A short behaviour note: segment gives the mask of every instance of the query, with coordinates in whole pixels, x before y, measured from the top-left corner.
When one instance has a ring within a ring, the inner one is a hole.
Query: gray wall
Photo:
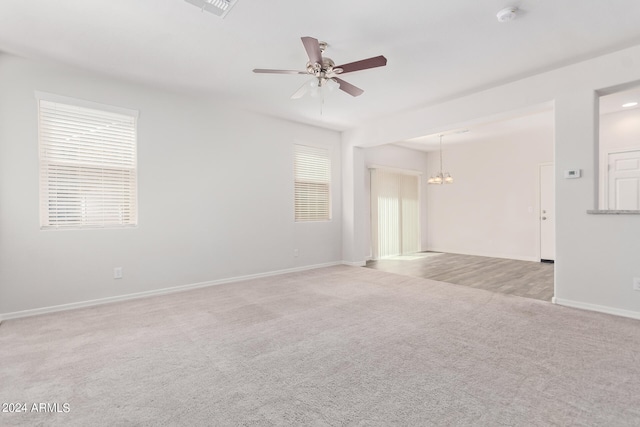
[[[556,176],[556,303],[640,318],[640,292],[632,290],[632,278],[640,275],[640,216],[605,215],[587,215],[587,210],[596,208],[598,202],[597,91],[627,85],[640,83],[640,45],[627,49],[530,77],[436,105],[423,107],[384,117],[343,133],[343,154],[366,147],[405,140],[499,119],[514,112],[527,111],[537,106],[554,103],[554,156]],[[343,222],[351,224],[348,235],[343,235],[343,241],[350,241],[350,256],[356,260],[366,257],[366,242],[362,235],[366,225],[358,206],[358,194],[365,186],[354,180],[343,184],[343,200],[355,200],[353,206],[343,211]],[[582,179],[562,179],[564,170],[583,169]],[[354,170],[362,166],[354,164]]]
[[[0,55],[0,314],[111,297],[215,280],[341,261],[340,133],[239,111],[213,100],[169,93],[155,88],[122,82],[74,69],[34,62],[8,55]],[[70,230],[39,230],[37,114],[35,90],[139,110],[138,135],[139,225],[136,229]],[[295,142],[326,144],[333,152],[333,221],[324,223],[295,223],[293,217],[293,146]],[[120,281],[112,279],[115,266],[123,267],[124,277]],[[294,257],[294,249],[299,249],[299,257]]]
[[[428,222],[428,249],[436,251],[535,261],[539,261],[540,224],[539,219],[539,164],[553,162],[553,122],[552,111],[543,115],[549,119],[547,125],[495,137],[475,139],[458,145],[454,144],[444,149],[445,168],[454,178],[454,184],[429,186],[427,194]],[[440,166],[438,152],[429,152],[429,175],[435,174]]]

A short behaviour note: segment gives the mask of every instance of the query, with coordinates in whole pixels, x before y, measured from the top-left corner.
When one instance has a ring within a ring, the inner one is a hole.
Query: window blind
[[[420,237],[419,194],[419,179],[417,175],[411,175],[373,168],[371,172],[371,230],[373,259],[379,259],[419,252],[421,241]]]
[[[137,225],[136,116],[39,99],[40,206],[41,228],[61,228],[124,227]]]
[[[331,219],[330,193],[331,179],[331,167],[329,149],[296,144],[294,144],[294,175],[295,221],[325,221]]]

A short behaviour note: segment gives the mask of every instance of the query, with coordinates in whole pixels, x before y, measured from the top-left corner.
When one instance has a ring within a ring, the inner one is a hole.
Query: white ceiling
[[[368,120],[436,102],[640,43],[640,2],[636,0],[571,0],[553,1],[531,0],[462,0],[393,2],[377,0],[323,1],[280,0],[276,1],[240,0],[225,19],[205,12],[182,0],[67,0],[45,1],[1,0],[0,5],[0,50],[32,58],[59,61],[103,73],[154,85],[201,93],[256,111],[339,130],[355,127]],[[329,42],[325,55],[343,63],[383,54],[388,58],[388,66],[345,75],[344,79],[366,90],[362,96],[354,99],[342,92],[329,94],[322,107],[319,99],[290,100],[289,96],[309,77],[300,75],[255,75],[252,68],[303,69],[307,60],[300,36],[311,36]],[[496,22],[496,11],[513,4],[523,11],[515,21],[503,24]]]
[[[600,114],[608,114],[626,110],[636,109],[640,108],[640,87],[635,87],[633,88],[609,94],[600,96],[599,101],[599,110]],[[638,105],[631,107],[624,107],[621,105],[637,101]]]

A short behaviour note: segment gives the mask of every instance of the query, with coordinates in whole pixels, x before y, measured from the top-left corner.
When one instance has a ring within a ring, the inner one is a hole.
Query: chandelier
[[[442,151],[442,139],[443,135],[440,133],[440,147],[439,151],[440,159],[440,168],[438,173],[434,176],[432,175],[427,181],[428,184],[449,184],[453,183],[453,177],[447,172],[443,172]]]

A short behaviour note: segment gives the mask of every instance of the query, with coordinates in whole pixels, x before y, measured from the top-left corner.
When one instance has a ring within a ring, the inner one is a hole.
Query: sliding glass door
[[[420,251],[419,188],[419,176],[414,174],[405,174],[398,172],[377,168],[371,170],[371,204],[372,246],[373,258],[378,259],[413,253]]]

